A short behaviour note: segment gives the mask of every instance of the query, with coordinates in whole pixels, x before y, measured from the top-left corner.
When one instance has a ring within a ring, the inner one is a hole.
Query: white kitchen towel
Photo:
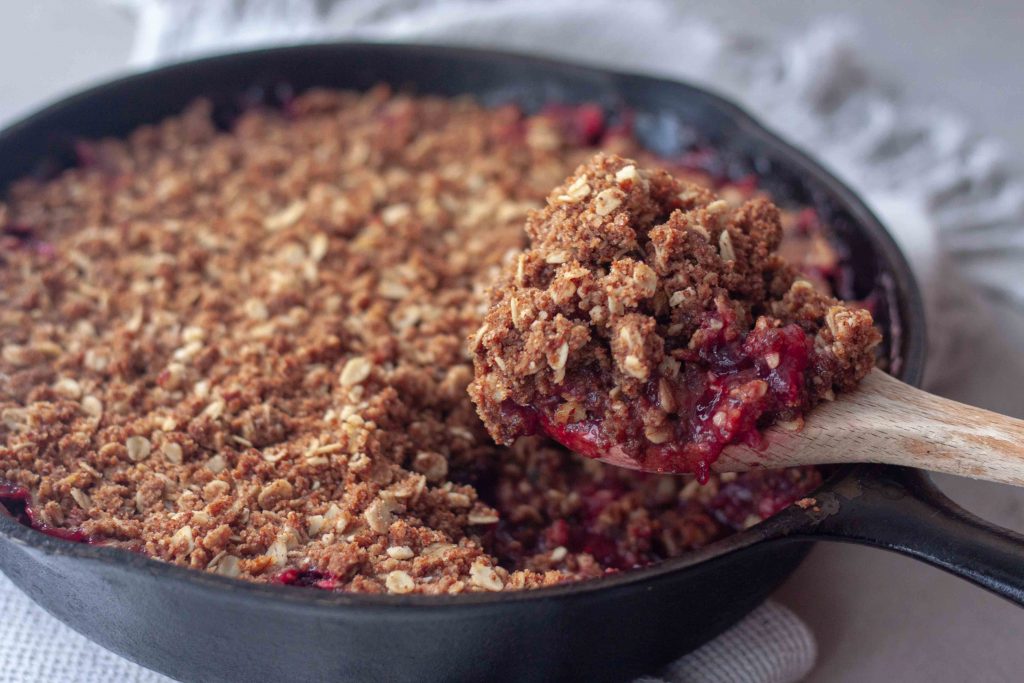
[[[132,8],[139,20],[133,62],[140,67],[197,55],[261,45],[344,38],[454,44],[517,50],[694,81],[730,96],[790,140],[806,148],[860,192],[893,231],[909,255],[926,294],[931,328],[929,385],[937,390],[958,384],[966,372],[978,372],[976,359],[999,356],[998,350],[1021,345],[1021,339],[999,339],[999,332],[1016,328],[1024,336],[1024,229],[1024,192],[1020,181],[1008,170],[995,145],[975,135],[969,126],[946,112],[899,101],[858,60],[855,33],[842,24],[824,23],[780,43],[722,31],[687,15],[684,4],[665,0],[589,0],[457,0],[450,2],[402,0],[106,0]],[[168,681],[107,652],[58,624],[0,577],[0,669],[12,683],[47,681]],[[648,681],[786,683],[800,680],[815,664],[815,640],[800,620],[786,609],[769,601],[728,632]],[[1024,368],[1012,359],[1004,359],[985,381],[1012,387],[1024,382]],[[997,314],[982,303],[982,295],[1002,302]]]

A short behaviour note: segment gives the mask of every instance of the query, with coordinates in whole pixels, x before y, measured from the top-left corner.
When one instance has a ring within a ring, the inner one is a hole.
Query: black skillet
[[[801,561],[814,539],[833,539],[874,545],[917,557],[1024,605],[1024,538],[970,515],[937,491],[922,472],[883,466],[846,466],[837,468],[815,495],[819,511],[790,508],[757,526],[681,558],[588,582],[529,592],[443,597],[344,595],[290,587],[255,585],[172,566],[129,553],[55,539],[0,515],[0,568],[23,590],[55,616],[103,646],[148,667],[189,681],[382,680],[621,680],[650,671],[715,636],[760,603]],[[62,101],[0,133],[0,188],[28,173],[52,173],[72,161],[62,150],[77,136],[123,135],[137,125],[173,114],[198,95],[213,98],[226,126],[236,108],[317,85],[363,89],[382,81],[423,93],[470,94],[488,103],[515,101],[530,109],[552,102],[597,101],[612,111],[633,110],[638,134],[647,146],[669,157],[700,144],[719,150],[717,173],[757,173],[777,200],[814,205],[834,228],[848,267],[841,285],[846,296],[875,296],[891,372],[913,384],[921,379],[925,340],[921,299],[907,264],[887,232],[856,196],[803,154],[776,138],[735,106],[708,92],[683,84],[491,52],[428,47],[334,44],[283,48],[207,59],[125,78]]]

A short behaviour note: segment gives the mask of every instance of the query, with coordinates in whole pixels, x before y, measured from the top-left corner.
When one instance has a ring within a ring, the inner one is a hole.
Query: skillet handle
[[[816,507],[807,510],[808,524],[797,534],[821,540],[833,540],[858,543],[886,549],[921,560],[974,583],[1024,607],[1024,535],[991,524],[969,513],[940,492],[923,472],[907,468],[873,465],[860,465],[832,487],[816,494]]]

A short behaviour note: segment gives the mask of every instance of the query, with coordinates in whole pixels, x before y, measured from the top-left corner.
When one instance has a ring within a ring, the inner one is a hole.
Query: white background
[[[1024,679],[1024,611],[914,561],[867,549],[821,544],[778,596],[807,620],[817,634],[821,652],[812,681],[1007,681]],[[778,36],[799,30],[813,19],[827,14],[852,18],[863,28],[863,53],[869,64],[887,75],[893,86],[915,99],[933,100],[964,114],[982,129],[1005,141],[1007,152],[1019,163],[1024,157],[1024,1],[866,0],[861,2],[780,0],[733,0],[729,2],[701,1],[687,3],[698,14],[731,27]],[[131,46],[132,24],[127,14],[90,0],[0,0],[0,123],[52,97],[124,70]],[[940,481],[957,499],[982,516],[1024,530],[1024,495],[1008,495],[991,485],[946,479]],[[1016,399],[987,397],[983,387],[974,387],[962,397],[1024,415],[1024,387]]]

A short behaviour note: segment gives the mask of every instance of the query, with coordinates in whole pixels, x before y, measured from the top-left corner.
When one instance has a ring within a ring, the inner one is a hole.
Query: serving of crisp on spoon
[[[762,196],[736,206],[663,171],[641,169],[631,160],[600,154],[576,170],[526,222],[530,245],[510,263],[491,292],[491,308],[471,343],[476,373],[469,392],[494,440],[507,444],[522,436],[543,433],[580,454],[618,466],[653,472],[692,473],[704,481],[710,473],[853,462],[889,463],[1024,485],[1024,422],[960,404],[910,387],[874,367],[881,338],[867,307],[834,299],[822,286],[803,278],[777,253],[782,234],[779,210]]]

